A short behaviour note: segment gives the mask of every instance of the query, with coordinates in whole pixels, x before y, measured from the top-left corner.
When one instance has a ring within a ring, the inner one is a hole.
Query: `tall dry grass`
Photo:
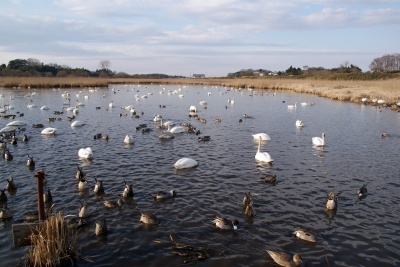
[[[371,99],[375,98],[384,100],[390,104],[394,104],[400,101],[400,78],[377,80],[335,80],[308,78],[306,79],[274,77],[242,78],[211,78],[195,79],[191,78],[179,79],[155,79],[121,78],[67,77],[63,78],[31,77],[0,77],[0,86],[6,87],[33,88],[64,88],[105,87],[111,84],[177,84],[210,86],[214,85],[238,88],[247,88],[275,90],[291,90],[300,93],[314,94],[319,96],[342,101],[360,102],[362,98],[366,97]]]
[[[26,260],[25,261],[25,266],[46,267],[73,266],[73,263],[69,248],[71,244],[69,240],[69,230],[65,221],[60,212],[48,218],[45,223],[38,226],[37,233],[31,235],[31,246]]]

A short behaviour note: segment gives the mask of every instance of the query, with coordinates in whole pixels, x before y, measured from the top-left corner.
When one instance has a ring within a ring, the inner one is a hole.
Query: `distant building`
[[[205,74],[193,74],[193,76],[191,77],[196,78],[205,78]]]

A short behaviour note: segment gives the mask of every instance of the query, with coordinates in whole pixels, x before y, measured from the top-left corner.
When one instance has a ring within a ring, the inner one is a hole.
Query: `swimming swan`
[[[84,122],[82,121],[76,120],[78,121],[74,121],[71,125],[71,127],[80,127],[84,125]]]
[[[260,135],[259,140],[258,150],[255,156],[255,159],[258,161],[264,162],[268,163],[273,161],[273,160],[269,154],[270,153],[265,152],[261,152],[261,144],[262,138]]]
[[[134,140],[132,135],[126,135],[124,139],[124,143],[127,144],[134,144]]]
[[[262,139],[262,141],[270,141],[271,139],[269,135],[265,133],[257,133],[259,134],[254,134],[252,135],[254,139],[258,140],[260,136]]]
[[[55,135],[57,131],[57,130],[58,129],[49,127],[47,128],[46,128],[42,130],[41,134],[46,135]]]
[[[318,146],[325,146],[325,142],[324,137],[325,139],[325,133],[322,133],[322,138],[320,137],[313,137],[312,140],[313,145]]]
[[[181,169],[190,168],[194,167],[198,165],[198,162],[190,158],[180,158],[174,165],[174,167],[177,169]]]
[[[88,159],[92,159],[93,158],[93,154],[91,148],[89,147],[85,148],[81,148],[78,152],[78,156],[82,158]]]
[[[296,120],[296,127],[303,127],[304,125],[303,120]]]

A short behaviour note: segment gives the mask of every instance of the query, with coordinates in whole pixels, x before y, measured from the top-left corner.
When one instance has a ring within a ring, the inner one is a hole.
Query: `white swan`
[[[297,109],[297,103],[296,101],[294,105],[288,105],[288,109]]]
[[[171,128],[171,127],[172,126],[168,125],[168,131],[171,133],[181,133],[185,132],[185,128],[182,126],[175,126]]]
[[[303,127],[304,125],[303,120],[296,120],[296,127]]]
[[[112,108],[113,106],[113,102],[112,100],[109,104],[109,107]]]
[[[193,112],[196,113],[197,111],[197,110],[196,106],[192,105],[189,107],[189,112]]]
[[[13,126],[7,126],[5,127],[0,130],[0,133],[10,133],[15,132],[16,128]]]
[[[42,106],[41,109],[42,110],[49,110],[50,108],[49,107],[45,105],[46,106]]]
[[[24,126],[28,123],[21,121],[14,121],[9,123],[5,126],[14,126],[12,127],[17,126],[17,127],[20,126]]]
[[[35,104],[28,104],[27,107],[30,108],[35,108],[38,106]]]
[[[322,138],[320,137],[313,137],[312,140],[313,145],[318,146],[325,146],[325,133],[322,133]]]
[[[177,169],[181,169],[190,168],[194,167],[198,165],[198,162],[190,158],[180,158],[174,165],[174,167]]]
[[[57,130],[58,129],[54,128],[49,127],[44,129],[43,129],[41,133],[41,134],[46,135],[52,135],[56,134]]]
[[[265,133],[257,133],[259,134],[254,134],[252,135],[254,139],[259,140],[260,136],[261,138],[261,140],[264,141],[270,141],[271,139],[269,135]]]
[[[89,159],[93,158],[93,154],[91,148],[89,147],[85,148],[83,148],[79,149],[78,154],[78,156],[82,158]]]
[[[82,121],[77,120],[75,121],[71,124],[71,127],[80,127],[84,125],[85,123]]]
[[[127,144],[133,144],[134,142],[133,136],[131,135],[126,135],[124,139],[124,143]]]
[[[201,101],[199,103],[204,106],[205,105],[207,105],[207,102],[203,100],[199,100]]]
[[[265,152],[261,152],[261,144],[262,138],[260,135],[259,140],[258,150],[255,156],[255,159],[258,161],[264,162],[268,163],[273,161],[273,160],[269,154],[270,153]]]

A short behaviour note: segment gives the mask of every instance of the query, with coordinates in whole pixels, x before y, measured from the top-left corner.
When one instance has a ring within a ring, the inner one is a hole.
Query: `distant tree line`
[[[381,57],[377,58],[374,59],[369,66],[371,70],[371,71],[380,72],[395,72],[400,70],[400,54],[396,53],[397,54],[388,54]]]
[[[127,78],[182,78],[182,76],[171,76],[163,74],[136,74],[132,75],[122,72],[114,72],[110,70],[111,64],[110,60],[101,60],[99,63],[99,68],[95,71],[91,71],[84,68],[72,68],[66,65],[60,65],[55,63],[43,64],[40,60],[32,58],[26,59],[16,59],[9,61],[9,64],[0,64],[0,76],[13,77],[104,77]]]

